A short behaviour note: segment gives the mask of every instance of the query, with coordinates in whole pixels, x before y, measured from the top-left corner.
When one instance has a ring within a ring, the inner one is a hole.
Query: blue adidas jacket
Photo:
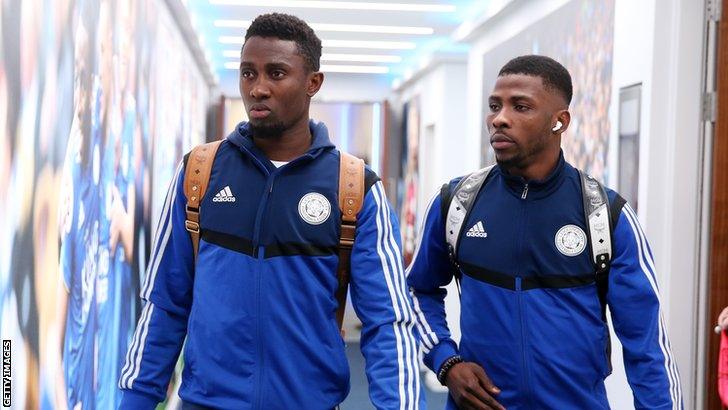
[[[491,171],[462,227],[456,258],[462,271],[460,324],[462,336],[459,347],[453,342],[446,324],[443,300],[446,293],[443,287],[453,279],[445,237],[440,194],[435,197],[428,209],[420,243],[408,272],[408,283],[412,291],[427,366],[437,372],[444,361],[459,353],[464,360],[478,363],[502,391],[497,400],[509,409],[609,409],[603,380],[611,373],[608,359],[609,338],[594,280],[595,275],[585,234],[586,229],[578,171],[563,160],[562,156],[556,169],[544,181],[529,181],[505,173],[497,166]],[[644,234],[632,209],[625,204],[612,216],[616,223],[613,233],[614,254],[608,281],[607,301],[616,333],[622,343],[627,376],[638,409],[673,409],[683,407],[679,377],[662,316],[653,260]],[[607,190],[611,203],[622,202],[615,192]],[[451,193],[458,180],[450,182]],[[451,399],[447,408],[456,408]]]
[[[123,395],[121,409],[150,409],[165,398],[170,377],[186,336],[180,397],[189,403],[222,409],[331,409],[344,400],[349,390],[349,371],[343,342],[335,320],[340,212],[338,205],[339,153],[330,142],[325,125],[311,122],[312,145],[306,154],[277,169],[253,144],[247,123],[243,123],[220,145],[200,212],[201,236],[198,259],[195,265],[190,237],[185,228],[185,200],[183,192],[183,164],[179,168],[168,192],[142,292],[144,307],[119,380]],[[358,217],[355,242],[351,256],[351,294],[354,307],[363,324],[361,339],[372,403],[379,409],[418,409],[421,396],[414,331],[415,320],[404,278],[397,225],[377,176],[367,168],[365,200]]]

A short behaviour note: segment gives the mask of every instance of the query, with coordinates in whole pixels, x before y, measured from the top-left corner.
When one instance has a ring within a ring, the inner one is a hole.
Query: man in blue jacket
[[[321,43],[309,26],[294,16],[269,13],[254,19],[246,34],[240,62],[240,90],[250,121],[241,123],[220,146],[215,158],[207,192],[200,205],[201,238],[196,262],[190,237],[185,229],[184,164],[180,164],[168,192],[142,293],[144,307],[118,383],[123,392],[121,409],[152,409],[165,398],[170,377],[186,336],[182,382],[179,393],[185,408],[264,409],[333,409],[345,399],[349,389],[349,371],[343,342],[336,322],[337,254],[341,216],[338,206],[339,153],[330,141],[325,125],[309,121],[309,103],[324,81],[319,69]],[[412,333],[415,321],[402,266],[397,224],[385,197],[382,184],[372,170],[366,170],[364,203],[357,219],[356,237],[351,256],[351,293],[354,307],[362,323],[361,349],[365,357],[372,404],[378,409],[415,409],[421,406],[416,343]]]
[[[609,334],[599,293],[604,288],[604,304],[608,304],[615,330],[623,346],[626,372],[637,409],[673,409],[682,407],[681,385],[662,316],[652,255],[634,211],[614,191],[606,190],[613,223],[611,268],[603,283],[596,274],[590,253],[580,173],[564,160],[560,147],[561,134],[569,127],[570,116],[568,109],[572,94],[571,77],[560,63],[544,56],[524,56],[513,59],[501,69],[488,103],[487,127],[498,164],[491,169],[463,222],[456,250],[448,246],[445,219],[448,197],[460,179],[449,182],[432,201],[424,222],[421,243],[407,272],[427,364],[451,393],[447,408],[501,409],[609,409],[603,380],[612,372],[609,360]],[[459,347],[450,337],[443,302],[446,286],[455,275],[461,278],[461,339]]]

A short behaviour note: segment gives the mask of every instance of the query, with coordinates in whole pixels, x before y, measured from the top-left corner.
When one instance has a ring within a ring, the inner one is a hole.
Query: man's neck
[[[310,148],[312,141],[312,136],[308,124],[308,120],[306,119],[278,136],[267,136],[263,138],[257,137],[253,134],[253,142],[271,161],[283,161],[288,162],[304,154]]]
[[[555,169],[559,163],[560,153],[560,147],[557,147],[555,151],[545,152],[544,155],[534,161],[525,167],[521,168],[515,167],[506,168],[509,174],[523,177],[526,181],[538,181],[546,179]]]

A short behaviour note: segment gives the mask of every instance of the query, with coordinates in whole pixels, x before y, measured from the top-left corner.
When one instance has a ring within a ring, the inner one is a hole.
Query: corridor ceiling
[[[322,71],[329,74],[355,77],[376,76],[379,81],[382,76],[395,83],[404,79],[424,64],[423,60],[437,52],[465,53],[468,46],[455,40],[452,35],[463,23],[483,14],[496,0],[465,1],[459,0],[336,1],[282,0],[188,0],[183,2],[208,63],[221,91],[228,96],[238,96],[238,61],[245,31],[253,19],[260,14],[275,12],[293,14],[303,19],[313,27],[323,44]]]

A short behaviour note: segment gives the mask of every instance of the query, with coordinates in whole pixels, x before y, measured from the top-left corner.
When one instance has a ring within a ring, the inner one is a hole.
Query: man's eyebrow
[[[283,68],[286,69],[291,67],[291,65],[285,62],[281,61],[276,61],[278,62],[270,62],[265,64],[264,68],[267,69],[279,69]],[[241,61],[240,66],[243,67],[250,67],[255,66],[255,63],[251,61]]]
[[[509,99],[512,101],[518,101],[522,100],[533,101],[534,99],[532,96],[528,95],[521,94],[519,95],[512,95]]]
[[[265,66],[266,69],[285,68],[287,68],[286,69],[291,67],[291,65],[285,62],[281,61],[279,62],[275,62],[267,63]]]

